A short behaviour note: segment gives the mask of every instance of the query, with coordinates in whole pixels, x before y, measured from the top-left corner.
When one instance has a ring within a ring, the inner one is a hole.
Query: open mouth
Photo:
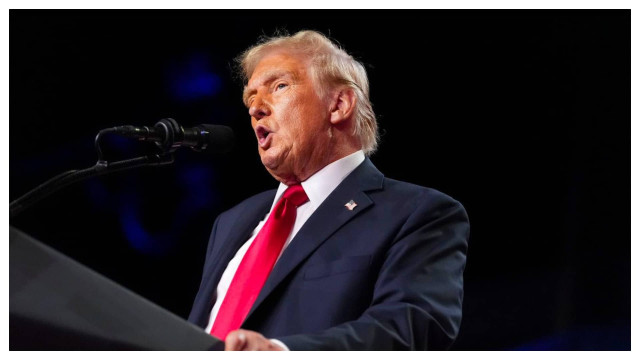
[[[271,137],[272,132],[266,127],[261,125],[258,125],[255,130],[258,141],[259,146],[264,148],[268,147]]]

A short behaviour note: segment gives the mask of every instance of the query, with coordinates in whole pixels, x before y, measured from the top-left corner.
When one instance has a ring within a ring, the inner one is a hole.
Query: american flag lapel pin
[[[353,200],[350,200],[349,202],[345,204],[345,206],[348,210],[352,211],[357,205]]]

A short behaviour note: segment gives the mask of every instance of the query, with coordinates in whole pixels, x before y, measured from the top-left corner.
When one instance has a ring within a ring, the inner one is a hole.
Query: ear
[[[347,120],[351,118],[354,111],[357,99],[355,93],[352,89],[348,87],[344,87],[335,92],[331,106],[330,121],[333,125],[337,125],[343,123]]]

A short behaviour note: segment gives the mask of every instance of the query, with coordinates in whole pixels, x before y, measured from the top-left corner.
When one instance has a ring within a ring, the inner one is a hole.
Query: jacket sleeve
[[[467,243],[469,235],[469,222],[466,212],[460,203],[445,196],[437,204],[432,201],[423,202],[409,217],[389,248],[377,278],[370,307],[357,319],[313,334],[299,334],[277,338],[293,350],[441,350],[449,348],[457,336],[461,320],[463,289],[463,273],[466,261]]]

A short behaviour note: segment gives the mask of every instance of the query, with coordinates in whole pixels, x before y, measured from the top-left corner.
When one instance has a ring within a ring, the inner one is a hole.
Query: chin
[[[277,149],[271,147],[266,150],[260,149],[259,153],[261,160],[262,164],[266,167],[269,172],[277,172],[277,169],[282,167],[284,160],[282,152]]]
[[[298,183],[297,178],[292,173],[292,172],[287,170],[280,166],[279,162],[273,161],[269,161],[263,158],[262,157],[262,161],[265,168],[274,179],[287,185],[292,185],[290,184]]]
[[[268,171],[274,170],[277,168],[277,164],[276,159],[273,158],[273,157],[263,154],[261,154],[261,161],[262,163]]]
[[[291,180],[286,177],[287,176],[277,171],[279,170],[275,168],[270,168],[265,165],[265,168],[270,175],[276,180],[283,183],[287,184]]]

